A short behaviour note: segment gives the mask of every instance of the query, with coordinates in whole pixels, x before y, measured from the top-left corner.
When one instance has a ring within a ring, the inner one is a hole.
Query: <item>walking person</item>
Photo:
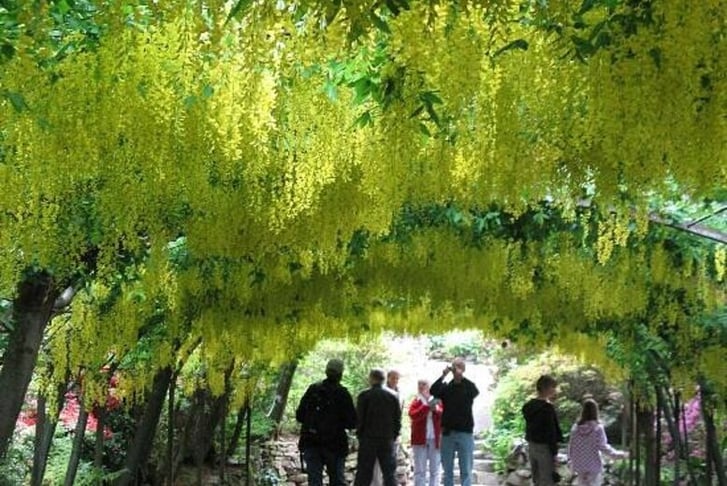
[[[408,413],[411,420],[411,441],[414,458],[414,486],[439,486],[440,456],[441,426],[441,419],[443,408],[441,401],[433,397],[430,393],[430,385],[427,380],[422,379],[418,380],[418,393],[409,406]]]
[[[568,448],[568,453],[571,470],[577,474],[577,485],[582,486],[600,486],[603,481],[603,468],[602,453],[617,459],[626,458],[628,454],[613,448],[608,443],[604,428],[599,422],[598,411],[598,404],[592,399],[587,399],[583,402],[580,420],[572,427]]]
[[[325,371],[326,377],[323,381],[309,385],[296,410],[296,420],[302,424],[299,445],[306,467],[309,486],[322,486],[323,467],[326,469],[331,486],[346,486],[345,474],[345,460],[348,453],[348,437],[345,429],[354,429],[356,425],[356,413],[351,395],[345,387],[340,384],[345,364],[340,359],[331,359],[327,364]]]
[[[444,486],[453,486],[454,480],[454,458],[456,453],[458,460],[462,486],[471,486],[474,451],[474,439],[473,435],[474,423],[472,408],[473,402],[479,393],[474,383],[463,376],[466,366],[463,358],[459,357],[453,360],[452,365],[445,368],[441,377],[432,384],[430,390],[432,395],[442,401],[443,409],[441,420],[442,433],[441,444],[441,464],[444,475],[443,482]],[[445,384],[444,380],[451,371],[452,379]]]
[[[388,391],[394,395],[399,403],[401,408],[403,408],[403,404],[402,404],[398,385],[400,378],[400,374],[398,370],[394,369],[390,369],[386,375],[386,381],[383,386],[384,390]],[[373,473],[371,484],[370,486],[383,486],[383,477],[381,467],[377,459],[375,463]],[[392,454],[396,464],[397,460],[399,447],[399,440],[397,439],[394,443],[392,449]]]
[[[533,482],[537,486],[550,486],[555,484],[557,476],[557,462],[558,444],[564,441],[555,408],[551,402],[555,397],[557,390],[557,381],[549,375],[542,375],[536,382],[537,397],[530,400],[521,408],[526,424],[526,439],[528,443],[528,453],[532,471]]]
[[[353,486],[370,486],[373,475],[374,465],[377,459],[381,467],[384,486],[395,486],[396,482],[395,476],[396,464],[392,451],[401,429],[401,408],[398,400],[394,394],[383,388],[384,372],[380,369],[372,369],[369,375],[370,388],[360,393],[357,399],[357,414],[358,418],[357,435],[359,444],[357,462],[357,469]]]

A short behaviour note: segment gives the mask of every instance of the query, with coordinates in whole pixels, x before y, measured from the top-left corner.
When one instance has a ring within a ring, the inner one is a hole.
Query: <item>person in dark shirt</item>
[[[382,472],[384,486],[395,486],[396,461],[393,452],[393,448],[401,429],[401,408],[397,397],[389,391],[383,388],[384,372],[380,369],[372,369],[369,375],[370,388],[359,394],[357,401],[357,414],[358,418],[357,435],[359,443],[357,462],[357,469],[353,486],[369,486],[372,480],[375,462],[378,459]]]
[[[455,453],[457,454],[460,470],[460,477],[462,486],[471,486],[471,482],[474,453],[474,439],[473,434],[474,422],[472,408],[474,399],[479,393],[475,384],[463,376],[466,367],[464,359],[458,357],[443,372],[442,376],[433,383],[430,388],[431,395],[441,400],[444,408],[441,420],[442,437],[440,446],[444,486],[453,486],[453,474]],[[444,379],[451,371],[453,379],[445,384]]]
[[[522,413],[526,423],[526,439],[528,443],[528,449],[533,481],[536,486],[549,486],[555,484],[554,477],[557,465],[558,444],[564,441],[555,409],[551,401],[555,396],[557,391],[557,381],[549,375],[543,375],[536,381],[537,397],[530,400],[522,407]]]
[[[331,359],[326,366],[326,379],[313,384],[307,389],[296,410],[296,420],[302,424],[299,446],[306,464],[309,486],[322,486],[323,468],[325,466],[331,486],[345,486],[345,460],[348,453],[348,437],[345,429],[354,429],[356,425],[356,413],[351,395],[345,387],[340,384],[345,363],[339,359]],[[314,420],[316,424],[306,423]]]

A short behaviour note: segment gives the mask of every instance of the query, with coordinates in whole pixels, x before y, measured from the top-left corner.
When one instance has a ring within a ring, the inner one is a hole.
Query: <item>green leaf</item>
[[[370,96],[372,83],[368,77],[362,77],[350,84],[354,89],[356,95],[354,100],[354,104],[360,104],[366,100]]]
[[[428,137],[431,137],[432,135],[426,124],[422,122],[422,123],[419,124],[419,129],[422,134]]]
[[[372,115],[370,110],[367,110],[358,117],[354,123],[356,127],[362,128],[368,125],[373,125],[373,120]]]
[[[428,113],[431,120],[438,126],[440,126],[440,119],[434,108],[432,104],[428,103],[425,103],[425,107],[427,112]]]
[[[252,3],[252,0],[238,0],[236,4],[232,8],[226,20],[226,23],[232,19],[238,16],[238,14],[243,15],[248,10]]]
[[[324,90],[329,99],[333,101],[337,101],[337,88],[335,84],[329,80],[325,83]]]
[[[55,3],[55,6],[57,10],[60,15],[64,15],[68,13],[71,9],[67,2],[65,0],[61,0],[61,1]]]
[[[411,113],[410,118],[414,118],[418,116],[422,113],[425,108],[424,104],[421,104]]]
[[[596,0],[584,0],[582,3],[580,8],[576,15],[580,16],[591,10],[595,5],[596,4]]]
[[[4,57],[8,59],[12,57],[13,56],[15,52],[15,48],[10,44],[8,43],[4,43],[0,48],[0,54]]]
[[[189,95],[191,96],[187,96],[184,100],[184,103],[185,109],[189,110],[196,102],[197,101],[197,97],[193,95]]]
[[[382,32],[387,34],[391,34],[391,31],[386,21],[375,13],[376,12],[371,12],[371,19],[373,24],[376,28]]]
[[[6,96],[9,100],[13,106],[15,110],[19,113],[29,108],[24,98],[20,93],[14,92],[6,92]]]
[[[341,0],[334,0],[328,7],[326,13],[326,25],[330,25],[335,19],[335,18],[341,9]]]
[[[439,96],[433,91],[427,91],[426,92],[422,92],[419,96],[421,100],[425,103],[430,105],[435,104],[442,104],[443,102]]]
[[[497,57],[508,51],[516,49],[523,50],[527,50],[529,46],[528,42],[523,39],[516,39],[498,50],[494,53],[493,58]]]
[[[396,16],[400,13],[400,8],[396,1],[394,0],[386,0],[386,5],[393,15]]]

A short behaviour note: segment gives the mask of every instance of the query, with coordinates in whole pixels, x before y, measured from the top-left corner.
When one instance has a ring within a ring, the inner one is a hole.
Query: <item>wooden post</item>
[[[656,415],[656,431],[655,436],[654,467],[655,469],[654,474],[657,485],[660,484],[661,476],[661,457],[662,449],[661,451],[662,437],[662,426],[661,422],[662,418],[662,408],[663,403],[657,398]],[[657,392],[657,396],[658,398],[658,390]]]
[[[245,456],[246,475],[245,482],[246,486],[250,486],[251,482],[252,468],[250,463],[251,453],[251,404],[249,399],[247,400],[246,421],[246,433]]]

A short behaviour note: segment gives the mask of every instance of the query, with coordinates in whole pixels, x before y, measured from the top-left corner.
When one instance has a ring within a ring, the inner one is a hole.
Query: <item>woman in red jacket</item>
[[[427,486],[427,469],[429,473],[428,486],[439,486],[441,419],[443,408],[441,401],[432,397],[429,390],[431,384],[426,380],[418,380],[418,394],[411,403],[408,411],[411,421],[411,441],[414,458],[414,474],[415,486]]]

